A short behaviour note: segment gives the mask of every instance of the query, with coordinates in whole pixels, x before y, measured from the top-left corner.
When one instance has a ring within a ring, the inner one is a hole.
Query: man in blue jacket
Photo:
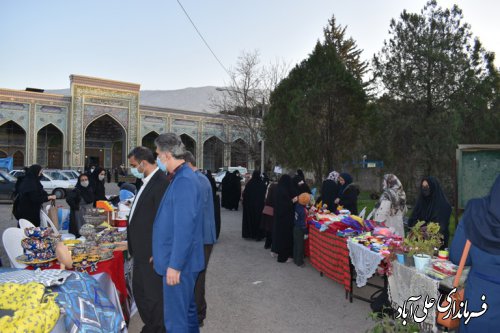
[[[161,201],[153,226],[153,261],[155,271],[163,277],[164,281],[163,290],[165,327],[168,333],[191,332],[200,332],[197,317],[197,309],[194,296],[194,288],[199,272],[205,268],[203,243],[203,207],[202,194],[197,176],[185,163],[184,158],[186,151],[180,137],[172,133],[160,134],[155,141],[158,155],[157,162],[160,169],[168,171],[171,178],[170,184]]]
[[[199,327],[203,327],[206,316],[207,305],[205,297],[205,278],[209,260],[213,247],[216,242],[216,233],[214,207],[212,187],[207,177],[196,168],[196,160],[191,152],[187,151],[185,157],[185,161],[197,176],[200,183],[200,188],[202,192],[203,208],[203,236],[204,244],[205,268],[198,276],[195,287],[195,299],[197,306]]]

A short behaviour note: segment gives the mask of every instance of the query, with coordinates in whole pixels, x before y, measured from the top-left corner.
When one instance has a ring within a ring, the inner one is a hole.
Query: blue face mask
[[[144,173],[140,173],[138,170],[138,168],[131,168],[130,170],[133,176],[139,179],[145,178],[144,177]]]
[[[167,168],[167,167],[161,160],[159,156],[157,158],[157,164],[160,170],[164,172],[166,172]]]

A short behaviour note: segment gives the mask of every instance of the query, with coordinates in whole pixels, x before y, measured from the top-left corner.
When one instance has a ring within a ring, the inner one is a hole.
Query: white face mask
[[[81,184],[81,186],[86,188],[87,186],[88,188],[89,182],[90,181],[83,181],[79,184]]]
[[[105,179],[105,175],[99,175],[98,177],[100,181],[103,181]]]

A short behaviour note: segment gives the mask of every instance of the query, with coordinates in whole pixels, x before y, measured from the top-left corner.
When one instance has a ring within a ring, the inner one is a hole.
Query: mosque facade
[[[115,168],[122,164],[128,165],[126,157],[131,149],[139,145],[146,146],[154,150],[154,140],[160,133],[173,132],[179,135],[186,146],[195,156],[199,168],[214,170],[227,166],[242,166],[253,169],[258,162],[251,160],[248,150],[249,138],[245,130],[237,126],[225,115],[140,105],[140,84],[123,82],[78,75],[70,75],[70,95],[59,95],[36,91],[0,89],[0,157],[12,156],[14,160],[14,167],[18,168],[37,163],[45,168],[78,169],[82,170],[90,165],[96,165],[109,169]]]

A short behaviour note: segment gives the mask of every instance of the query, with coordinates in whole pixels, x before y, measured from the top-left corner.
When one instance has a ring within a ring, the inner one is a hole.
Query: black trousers
[[[155,272],[152,264],[146,263],[138,263],[134,262],[133,273],[133,292],[138,311],[143,322],[144,326],[141,331],[143,333],[162,333],[167,332],[164,325],[163,292],[163,278]]]
[[[304,263],[304,232],[301,228],[294,226],[294,230],[293,233],[294,237],[293,254],[294,263],[298,266],[302,266]]]
[[[205,278],[209,260],[213,247],[211,243],[210,245],[204,245],[205,264],[205,268],[198,276],[195,286],[195,300],[197,305],[198,317],[198,322],[200,323],[204,321],[206,317],[207,304],[205,297]]]

